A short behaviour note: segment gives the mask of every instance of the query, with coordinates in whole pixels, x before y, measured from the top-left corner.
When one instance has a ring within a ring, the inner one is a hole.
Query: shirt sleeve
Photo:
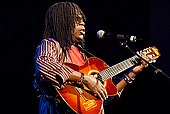
[[[39,71],[45,75],[46,77],[54,82],[59,83],[64,83],[71,75],[74,70],[68,67],[62,63],[60,62],[62,61],[58,59],[61,59],[60,54],[62,52],[60,47],[59,43],[51,39],[52,40],[47,39],[43,39],[41,42],[41,43],[37,48],[36,52],[35,61],[36,70]]]

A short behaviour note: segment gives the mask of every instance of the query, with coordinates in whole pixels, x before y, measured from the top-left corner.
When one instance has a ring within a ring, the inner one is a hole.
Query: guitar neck
[[[124,71],[138,63],[137,58],[139,57],[136,56],[134,56],[125,60],[110,67],[98,73],[99,75],[98,79],[101,81],[103,81],[103,82],[108,79],[111,78],[116,75]]]

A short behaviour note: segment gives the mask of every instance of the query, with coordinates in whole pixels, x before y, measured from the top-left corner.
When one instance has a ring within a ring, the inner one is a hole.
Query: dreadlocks
[[[50,37],[56,39],[60,44],[63,49],[66,47],[67,49],[72,43],[73,45],[72,38],[73,36],[71,32],[75,26],[75,22],[77,21],[78,17],[78,15],[81,15],[84,21],[85,20],[86,20],[84,13],[81,10],[77,5],[71,2],[59,2],[53,5],[48,9],[46,13],[45,24],[45,29],[43,37],[45,38]]]

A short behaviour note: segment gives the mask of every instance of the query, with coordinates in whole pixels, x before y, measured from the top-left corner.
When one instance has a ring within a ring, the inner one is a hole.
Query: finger
[[[149,65],[144,61],[142,61],[142,65],[141,63],[142,67],[147,67]]]
[[[105,89],[104,84],[102,84],[98,79],[98,82],[99,86],[103,89]]]
[[[101,94],[102,93],[98,91],[96,94],[98,95],[101,100],[104,100]]]
[[[105,90],[104,88],[103,93],[105,97],[106,100],[108,97],[108,95],[106,89]]]
[[[103,86],[105,85],[100,82],[100,85],[102,89],[106,87]]]
[[[104,87],[104,89],[102,89],[103,93],[103,95],[105,98],[106,100],[108,97],[107,91]]]
[[[103,84],[101,83],[100,82],[100,86],[103,93],[102,92],[102,97],[103,95],[105,99],[108,98],[107,92]]]
[[[96,74],[93,75],[96,79],[98,75]]]
[[[106,99],[106,93],[104,91],[100,91],[101,95],[101,96],[105,101]]]
[[[98,89],[97,93],[99,97],[103,100],[106,100],[107,96],[107,92],[103,84],[98,80],[97,81],[97,89]]]
[[[107,92],[103,84],[99,81],[98,82],[98,89],[100,93],[104,100],[105,99],[106,101],[107,96]]]

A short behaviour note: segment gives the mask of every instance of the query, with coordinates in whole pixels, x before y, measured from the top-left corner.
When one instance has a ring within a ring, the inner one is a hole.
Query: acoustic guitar
[[[97,79],[103,83],[107,91],[109,97],[110,96],[116,96],[118,91],[116,87],[112,81],[112,77],[113,77],[131,67],[137,64],[138,62],[139,57],[136,55],[125,60],[110,67],[102,60],[96,57],[90,57],[82,66],[78,66],[74,64],[69,63],[65,63],[65,65],[66,65],[77,71],[81,72],[88,75],[96,74],[98,75]],[[94,94],[84,85],[79,85],[75,83],[69,83],[69,82],[65,85],[67,86],[63,89],[59,89],[57,90],[59,94],[61,97],[65,102],[75,113],[82,114],[100,114],[101,112],[100,113],[103,103],[104,102],[100,99]],[[145,50],[141,51],[137,53],[141,55],[144,54],[148,57],[150,58],[149,63],[156,62],[156,60],[160,55],[160,54],[158,50],[155,46],[144,49]]]

